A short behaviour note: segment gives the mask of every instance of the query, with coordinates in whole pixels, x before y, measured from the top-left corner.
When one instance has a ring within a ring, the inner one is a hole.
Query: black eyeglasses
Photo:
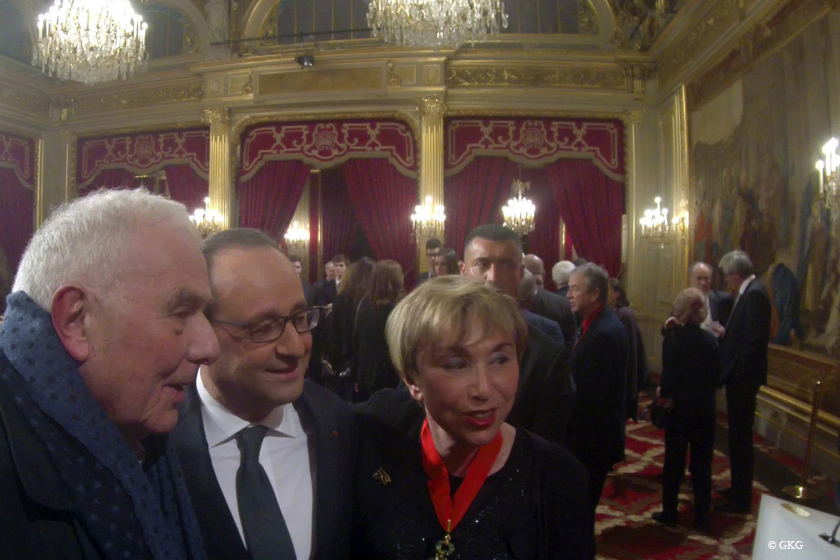
[[[280,339],[285,329],[286,325],[290,322],[298,333],[302,334],[310,331],[318,326],[324,307],[311,307],[287,316],[261,320],[248,324],[213,319],[209,322],[220,324],[234,326],[248,331],[248,336],[253,343],[267,343]]]

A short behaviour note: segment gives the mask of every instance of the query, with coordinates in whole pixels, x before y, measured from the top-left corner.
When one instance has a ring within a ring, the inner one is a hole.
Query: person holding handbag
[[[718,343],[716,337],[701,328],[709,313],[702,294],[696,288],[688,288],[677,297],[674,303],[675,326],[666,330],[663,345],[662,361],[663,367],[660,396],[669,410],[665,431],[665,458],[663,470],[663,510],[653,514],[653,520],[672,527],[677,525],[679,487],[686,467],[686,453],[690,449],[691,460],[689,466],[694,494],[695,508],[694,527],[704,532],[710,530],[711,484],[711,465],[713,457],[715,421],[715,394],[719,380],[720,366]]]

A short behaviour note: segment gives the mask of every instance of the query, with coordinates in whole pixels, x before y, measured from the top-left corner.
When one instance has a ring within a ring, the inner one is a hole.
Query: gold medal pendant
[[[448,532],[445,537],[438,542],[435,547],[435,556],[432,560],[445,560],[454,552],[455,548],[451,541],[451,536]]]

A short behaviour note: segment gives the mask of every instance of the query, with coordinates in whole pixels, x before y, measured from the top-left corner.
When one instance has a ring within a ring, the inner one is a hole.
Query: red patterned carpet
[[[693,530],[693,499],[688,471],[680,491],[680,525],[673,530],[651,520],[651,513],[661,510],[661,476],[664,457],[664,432],[645,421],[627,424],[626,462],[618,464],[608,479],[596,516],[597,559],[730,559],[751,558],[760,495],[771,491],[757,480],[763,480],[776,489],[775,496],[788,499],[778,491],[782,486],[797,481],[796,472],[801,472],[801,461],[776,448],[759,436],[754,437],[756,452],[756,480],[753,486],[753,515],[712,514],[712,532],[707,535]],[[729,486],[729,462],[724,454],[716,449],[713,462],[713,487]],[[831,482],[823,475],[817,473],[808,480],[832,504]],[[717,426],[718,437],[725,435],[725,416]],[[766,469],[768,462],[783,467],[784,474],[780,477],[778,469]]]

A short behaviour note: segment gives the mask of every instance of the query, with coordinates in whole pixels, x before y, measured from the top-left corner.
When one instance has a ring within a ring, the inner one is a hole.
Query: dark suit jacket
[[[521,309],[522,313],[527,323],[539,329],[542,333],[546,335],[552,340],[557,343],[565,346],[564,334],[557,322],[529,310]]]
[[[323,560],[347,558],[352,520],[352,481],[357,449],[357,432],[355,419],[350,408],[333,394],[309,381],[305,381],[303,395],[294,403],[309,437],[310,454],[315,457],[314,503],[315,507],[313,550],[312,558]],[[171,437],[177,451],[204,538],[208,557],[217,560],[246,560],[250,558],[240,536],[217,480],[207,445],[201,413],[201,403],[195,386],[187,388],[186,400],[179,409],[180,421]]]
[[[433,277],[434,277],[432,271],[428,271],[424,273],[419,275],[417,281],[417,285],[419,285]]]
[[[717,290],[711,290],[708,295],[709,301],[709,308],[712,320],[717,321],[722,325],[726,326],[730,316],[735,301],[729,293]]]
[[[680,414],[714,416],[716,392],[720,373],[719,345],[716,337],[694,323],[667,330],[663,341],[662,360],[663,367],[661,383],[661,397],[673,399],[675,403],[674,412]]]
[[[628,357],[628,338],[624,327],[611,308],[605,307],[594,320],[587,331],[578,340],[571,354],[570,366],[577,390],[570,435],[570,448],[577,458],[586,465],[596,464],[608,467],[624,459],[625,431],[625,376]]]
[[[556,294],[562,297],[568,297],[568,294],[569,288],[568,284],[565,284],[557,289]]]
[[[304,292],[305,298],[308,304],[312,302],[312,286],[305,278],[301,278],[302,287]]]
[[[325,306],[334,302],[337,292],[336,280],[327,280],[323,279],[313,285],[312,296],[312,304],[320,306]]]
[[[577,327],[574,316],[567,298],[548,291],[541,287],[538,287],[537,294],[531,306],[530,311],[554,321],[560,325],[567,348],[571,349],[571,347]]]
[[[720,347],[721,369],[721,382],[726,383],[736,383],[741,384],[756,392],[760,386],[767,383],[768,355],[768,348],[772,306],[766,288],[755,278],[736,302],[726,327],[726,331]]]

